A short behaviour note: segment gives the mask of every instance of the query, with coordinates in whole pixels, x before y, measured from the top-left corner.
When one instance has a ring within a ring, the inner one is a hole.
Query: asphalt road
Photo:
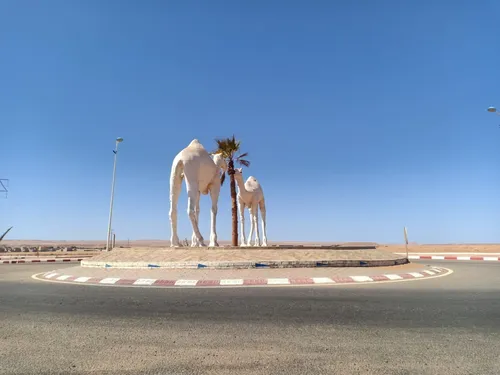
[[[60,284],[35,281],[29,277],[34,273],[52,270],[55,265],[14,265],[0,266],[0,374],[156,374],[161,375],[194,374],[285,374],[289,375],[330,374],[500,374],[500,263],[423,261],[419,263],[441,265],[455,270],[452,275],[434,279],[397,283],[370,285],[218,289],[139,289]]]

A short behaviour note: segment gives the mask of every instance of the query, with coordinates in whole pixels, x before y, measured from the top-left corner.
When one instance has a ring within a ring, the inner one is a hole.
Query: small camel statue
[[[243,179],[242,168],[236,168],[234,176],[238,187],[238,197],[237,195],[240,216],[241,228],[241,235],[242,237],[240,246],[251,246],[250,244],[255,228],[255,237],[254,246],[261,246],[258,226],[258,210],[260,209],[262,220],[263,241],[262,246],[267,246],[266,219],[266,211],[265,200],[263,190],[260,184],[256,178],[252,176],[249,177],[244,184]],[[249,211],[251,223],[249,235],[247,244],[245,236],[244,215],[245,207],[247,207]]]
[[[212,205],[211,210],[211,230],[209,246],[212,247],[219,246],[217,241],[216,224],[217,209],[220,190],[227,168],[226,162],[222,156],[218,154],[210,155],[198,140],[194,139],[188,146],[179,152],[173,160],[170,179],[170,212],[169,214],[171,226],[171,247],[177,247],[181,246],[177,231],[177,205],[180,194],[183,179],[185,179],[188,198],[188,215],[192,224],[193,232],[191,246],[193,247],[197,246],[202,247],[206,246],[199,229],[199,208],[200,194],[206,195],[210,193]]]

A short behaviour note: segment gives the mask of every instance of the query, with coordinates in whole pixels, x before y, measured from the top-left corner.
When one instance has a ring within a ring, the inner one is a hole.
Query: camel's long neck
[[[237,184],[240,195],[245,195],[249,192],[246,189],[242,178],[236,178],[235,176],[235,180]]]

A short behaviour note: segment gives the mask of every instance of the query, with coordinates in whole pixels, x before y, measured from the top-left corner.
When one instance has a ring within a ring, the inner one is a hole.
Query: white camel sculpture
[[[211,156],[196,138],[189,145],[177,154],[173,161],[170,179],[170,208],[171,238],[171,246],[176,247],[180,246],[177,230],[177,204],[181,189],[183,177],[185,178],[188,197],[188,215],[192,224],[193,232],[191,246],[205,246],[204,240],[199,229],[199,207],[200,193],[206,195],[210,193],[212,203],[211,212],[211,230],[209,246],[218,246],[216,228],[216,221],[218,200],[221,186],[224,174],[227,169],[226,161],[218,154]]]
[[[241,235],[242,237],[240,246],[250,246],[250,244],[254,230],[255,228],[255,237],[254,246],[261,246],[258,226],[258,211],[260,208],[262,219],[263,242],[262,246],[267,246],[266,219],[266,211],[265,200],[263,190],[260,184],[256,178],[252,176],[249,177],[244,184],[243,179],[242,168],[236,168],[234,176],[238,187],[238,203],[240,215],[241,229]],[[251,222],[250,230],[248,239],[248,243],[246,242],[244,220],[244,210],[246,206],[248,208]]]

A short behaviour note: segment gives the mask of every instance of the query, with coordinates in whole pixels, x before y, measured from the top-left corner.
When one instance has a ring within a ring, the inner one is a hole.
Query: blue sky
[[[13,1],[0,3],[0,113],[1,139],[0,178],[10,178],[10,195],[0,199],[0,228],[15,226],[8,238],[84,240],[105,240],[115,137],[125,137],[119,152],[113,227],[120,239],[169,239],[169,177],[172,158],[195,137],[210,150],[216,137],[238,136],[253,165],[243,174],[256,176],[265,188],[269,240],[367,241],[402,242],[402,226],[408,226],[410,240],[424,243],[455,242],[500,242],[500,118],[485,111],[488,105],[500,105],[499,3],[495,1],[216,1],[117,1],[50,1]],[[223,187],[219,204],[218,231],[220,240],[231,238],[229,185]],[[184,186],[179,205],[179,236],[190,237],[191,229],[186,213],[186,195]],[[201,206],[202,233],[209,238],[209,198],[203,195]]]

